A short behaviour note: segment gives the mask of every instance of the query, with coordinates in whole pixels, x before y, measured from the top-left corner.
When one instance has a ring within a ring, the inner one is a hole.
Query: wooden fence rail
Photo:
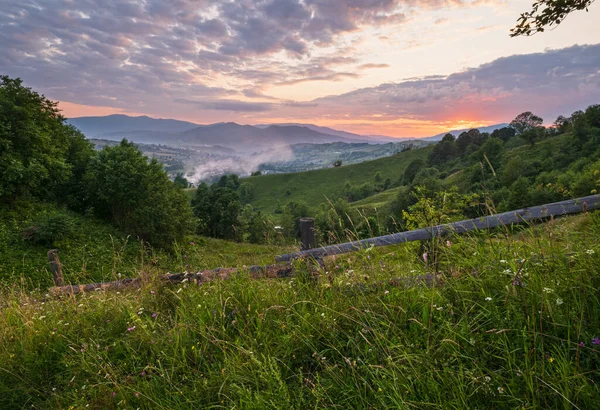
[[[593,195],[585,197],[511,211],[479,218],[398,233],[372,238],[313,249],[304,250],[289,254],[281,255],[276,257],[276,262],[287,262],[294,259],[306,257],[321,258],[325,256],[340,254],[356,251],[372,246],[385,246],[420,240],[425,240],[449,234],[459,234],[471,231],[489,229],[501,226],[545,219],[547,218],[579,213],[600,208],[600,195]]]

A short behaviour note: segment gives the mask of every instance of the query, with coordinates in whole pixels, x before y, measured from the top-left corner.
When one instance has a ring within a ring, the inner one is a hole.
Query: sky
[[[358,133],[422,138],[450,130],[508,122],[522,111],[532,111],[551,123],[559,114],[568,114],[600,101],[600,4],[592,4],[588,12],[575,12],[556,28],[530,37],[510,38],[509,33],[520,13],[529,10],[532,0],[232,0],[101,0],[0,0],[0,74],[23,78],[26,85],[59,102],[65,116],[70,117],[119,113],[186,120],[201,124],[228,121],[246,124],[293,122],[311,123]]]

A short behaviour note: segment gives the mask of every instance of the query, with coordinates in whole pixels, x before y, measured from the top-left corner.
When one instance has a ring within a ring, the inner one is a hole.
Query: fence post
[[[59,260],[58,255],[58,249],[48,250],[47,256],[53,276],[55,286],[64,286],[65,283],[62,271],[62,266]]]
[[[300,226],[302,246],[302,250],[312,249],[316,248],[316,244],[314,228],[315,223],[314,222],[314,218],[305,217],[300,219]]]

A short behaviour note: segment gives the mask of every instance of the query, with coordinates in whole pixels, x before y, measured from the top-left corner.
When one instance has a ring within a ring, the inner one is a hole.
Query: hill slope
[[[345,183],[360,184],[367,182],[373,182],[376,173],[380,172],[383,180],[390,178],[393,182],[402,176],[407,166],[415,159],[426,159],[431,147],[405,151],[392,156],[357,164],[298,173],[265,175],[243,179],[243,182],[250,182],[254,187],[254,195],[251,204],[260,210],[272,213],[277,207],[278,201],[283,205],[290,201],[306,201],[311,207],[327,200],[325,195],[333,197],[341,194]]]

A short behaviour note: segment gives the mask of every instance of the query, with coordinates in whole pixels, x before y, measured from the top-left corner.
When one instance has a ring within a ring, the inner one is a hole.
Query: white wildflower
[[[508,263],[506,262],[508,261],[503,259],[499,261],[500,263],[504,264]]]
[[[493,299],[490,297],[486,297],[485,299],[486,301],[490,301]]]
[[[561,305],[565,302],[560,298],[557,298],[556,300],[556,304],[560,306]]]
[[[554,292],[554,290],[550,288],[544,287],[543,290],[544,293],[550,293]]]
[[[589,249],[584,252],[589,255],[592,255],[596,252],[592,249]]]

